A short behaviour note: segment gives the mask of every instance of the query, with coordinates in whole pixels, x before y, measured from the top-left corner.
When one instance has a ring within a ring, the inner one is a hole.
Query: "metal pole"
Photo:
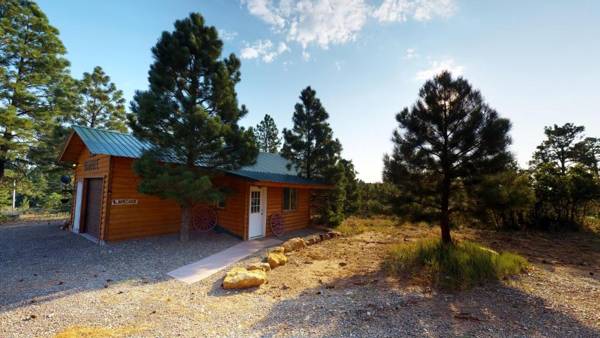
[[[16,200],[16,180],[13,180],[13,184],[12,201],[12,207],[13,211],[15,210]]]

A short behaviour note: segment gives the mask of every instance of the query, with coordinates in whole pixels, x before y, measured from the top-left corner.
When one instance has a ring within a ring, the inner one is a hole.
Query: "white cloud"
[[[455,0],[383,0],[380,6],[373,11],[373,15],[379,22],[404,22],[411,18],[420,21],[427,21],[431,20],[435,17],[448,17],[454,14],[456,10],[456,5]]]
[[[285,19],[277,14],[278,9],[274,8],[271,0],[242,0],[242,2],[246,4],[248,9],[251,14],[258,17],[267,23],[271,25],[282,29],[285,24]]]
[[[417,72],[415,79],[421,81],[428,80],[439,74],[445,70],[450,71],[454,76],[463,75],[464,67],[455,63],[454,59],[446,59],[441,61],[432,61],[429,68]]]
[[[273,32],[279,35],[288,43],[294,42],[302,46],[302,55],[305,60],[309,59],[310,55],[306,49],[310,46],[317,46],[323,49],[328,49],[331,45],[344,44],[355,40],[370,19],[376,22],[403,22],[408,20],[427,21],[439,17],[445,17],[453,15],[456,10],[455,0],[241,0],[251,15],[255,16],[270,26]]]
[[[405,54],[405,59],[414,59],[419,57],[419,55],[416,50],[417,49],[411,48],[407,48]]]
[[[238,35],[238,33],[234,31],[228,31],[224,29],[219,29],[218,32],[219,37],[224,41],[231,41],[235,39]]]
[[[261,59],[263,62],[268,63],[272,62],[275,58],[281,54],[290,50],[288,46],[284,43],[280,42],[276,47],[271,40],[259,40],[250,45],[246,45],[241,51],[241,59]]]
[[[276,31],[284,34],[287,41],[292,41],[301,44],[304,49],[311,44],[315,44],[326,50],[331,44],[340,44],[355,40],[357,33],[365,26],[371,8],[362,0],[242,0],[251,14],[259,18],[268,24]]]

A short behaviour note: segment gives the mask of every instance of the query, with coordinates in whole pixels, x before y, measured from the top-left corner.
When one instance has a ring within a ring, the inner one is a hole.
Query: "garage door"
[[[85,215],[85,232],[94,237],[99,239],[100,232],[101,208],[102,202],[103,182],[103,178],[95,178],[91,179],[87,179],[87,189]]]

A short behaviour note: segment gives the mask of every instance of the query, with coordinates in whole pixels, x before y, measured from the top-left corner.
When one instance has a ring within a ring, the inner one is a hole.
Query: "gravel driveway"
[[[123,281],[136,280],[146,283],[153,283],[170,279],[165,274],[174,269],[225,249],[239,242],[235,237],[225,234],[208,233],[194,236],[190,242],[184,243],[179,242],[176,235],[156,237],[99,245],[71,232],[59,230],[58,224],[27,224],[7,226],[0,226],[0,310],[4,311],[19,306],[21,302],[34,298],[38,300],[46,300],[88,290],[102,289],[109,285]]]

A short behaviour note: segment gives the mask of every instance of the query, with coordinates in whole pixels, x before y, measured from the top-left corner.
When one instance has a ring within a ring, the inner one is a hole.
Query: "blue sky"
[[[290,126],[294,105],[302,88],[310,85],[315,89],[329,113],[332,128],[344,147],[343,156],[353,160],[361,178],[368,182],[381,181],[382,155],[391,149],[390,137],[395,125],[394,114],[414,102],[424,80],[444,68],[461,74],[480,90],[490,105],[512,121],[513,151],[522,165],[526,164],[535,148],[543,138],[543,126],[571,122],[586,126],[586,135],[600,137],[599,81],[600,75],[600,1],[561,1],[557,0],[503,1],[417,0],[146,0],[112,1],[43,0],[38,2],[60,34],[67,49],[73,76],[78,77],[100,65],[130,100],[135,90],[147,88],[147,70],[152,60],[150,50],[163,30],[172,30],[174,21],[185,17],[191,12],[200,12],[209,24],[217,27],[225,41],[225,53],[234,53],[242,58],[242,81],[237,88],[240,101],[248,106],[250,113],[241,123],[253,127],[267,112],[274,117],[280,129]]]

